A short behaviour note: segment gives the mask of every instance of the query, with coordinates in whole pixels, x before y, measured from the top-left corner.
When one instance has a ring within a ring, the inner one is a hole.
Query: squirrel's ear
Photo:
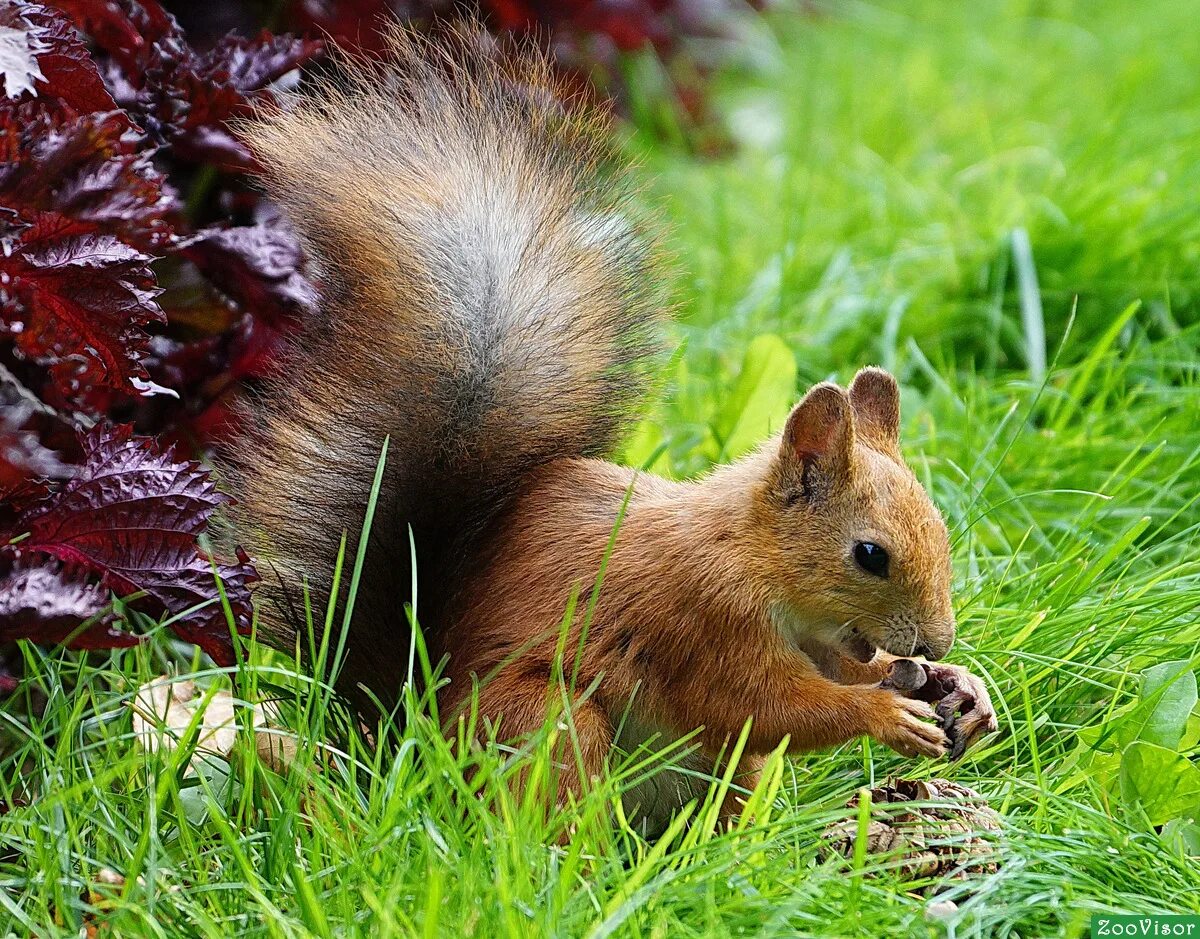
[[[813,387],[792,411],[783,430],[781,457],[784,466],[795,483],[807,490],[818,483],[823,490],[848,477],[850,472],[854,425],[851,403],[846,391],[831,383],[822,383]]]
[[[885,370],[874,367],[867,367],[859,371],[850,386],[849,393],[857,432],[868,442],[885,451],[894,453],[898,451],[900,411],[900,396],[898,384],[893,376]]]

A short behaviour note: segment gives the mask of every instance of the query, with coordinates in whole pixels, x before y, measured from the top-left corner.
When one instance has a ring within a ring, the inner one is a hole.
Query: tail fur
[[[303,618],[304,580],[323,602],[343,529],[358,534],[383,440],[392,442],[348,645],[344,690],[363,682],[386,702],[403,679],[409,639],[403,606],[410,596],[409,526],[417,549],[422,624],[436,628],[437,609],[451,597],[456,569],[470,562],[472,534],[499,511],[530,469],[559,457],[602,454],[612,447],[643,390],[656,305],[647,274],[649,244],[626,210],[627,187],[614,167],[604,116],[567,103],[544,57],[531,47],[503,53],[483,33],[460,29],[432,41],[396,28],[382,61],[343,61],[344,75],[251,124],[247,137],[265,169],[267,187],[297,226],[312,258],[324,298],[321,313],[306,325],[289,360],[251,405],[241,437],[228,446],[227,472],[240,502],[234,521],[237,537],[257,556],[264,581],[263,632],[289,647]]]

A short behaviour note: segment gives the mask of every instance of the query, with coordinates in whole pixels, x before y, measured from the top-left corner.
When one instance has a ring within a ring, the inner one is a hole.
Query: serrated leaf
[[[26,93],[36,94],[36,82],[45,80],[38,63],[28,25],[23,28],[18,28],[4,22],[9,18],[4,11],[0,11],[0,93],[9,98],[16,98]]]
[[[150,267],[153,255],[171,237],[176,202],[147,154],[137,151],[138,138],[121,112],[74,116],[23,106],[0,112],[0,128],[6,157],[0,164],[0,197],[9,213],[0,228],[0,328],[10,335],[22,357],[47,369],[54,384],[54,393],[77,410],[96,412],[107,400],[93,396],[97,388],[132,398],[151,380],[141,364],[148,338],[143,326],[164,320],[155,298],[159,291]]]
[[[132,436],[131,427],[100,426],[81,439],[85,459],[77,475],[59,490],[29,509],[17,523],[21,553],[48,555],[96,574],[103,584],[121,596],[141,595],[135,602],[155,615],[171,614],[173,630],[183,638],[200,646],[219,664],[231,665],[235,659],[229,628],[219,598],[215,576],[219,575],[239,629],[248,633],[251,614],[249,584],[258,578],[248,558],[239,552],[237,562],[216,564],[198,549],[198,536],[203,533],[215,508],[227,501],[197,462],[176,462],[169,452],[164,453],[148,438]]]
[[[36,432],[28,428],[34,413],[32,402],[13,397],[6,393],[6,385],[0,381],[0,500],[7,499],[9,491],[15,491],[27,478],[64,478],[71,475],[72,469],[60,459],[60,455],[42,444]]]
[[[118,111],[73,117],[46,113],[23,105],[0,114],[5,159],[0,167],[0,201],[30,224],[42,213],[69,220],[74,226],[64,235],[102,233],[118,236],[131,245],[142,249],[163,248],[168,241],[179,205],[148,153],[138,148],[145,145],[123,113]],[[21,249],[21,240],[4,245],[9,252]]]
[[[98,47],[111,55],[132,71],[138,61],[147,56],[152,45],[158,43],[178,29],[174,21],[155,0],[55,0],[55,6],[66,14],[80,31],[91,37]]]
[[[228,36],[202,54],[189,47],[175,20],[160,9],[155,17],[137,19],[135,28],[144,31],[142,47],[136,55],[117,54],[127,83],[117,97],[143,127],[171,146],[175,157],[190,161],[211,163],[234,173],[251,169],[255,165],[248,147],[225,126],[230,119],[250,114],[253,101],[270,95],[269,86],[276,79],[322,53],[324,46],[321,41],[287,36],[274,36],[265,31],[253,38]]]
[[[37,5],[0,3],[0,83],[5,97],[11,99],[32,98],[48,95],[56,105],[64,105],[77,114],[115,109],[116,104],[106,88],[84,44],[67,19],[56,11]]]
[[[322,41],[287,35],[274,35],[264,30],[252,38],[230,35],[221,40],[210,50],[197,58],[195,66],[196,73],[210,81],[225,81],[242,94],[250,94],[264,89],[284,75],[322,53],[324,47]]]
[[[73,649],[96,649],[132,646],[140,641],[138,637],[121,631],[111,624],[109,593],[94,582],[90,582],[82,569],[19,557],[0,558],[0,643],[23,638],[38,643],[67,643]]]
[[[0,259],[0,282],[4,282],[0,327],[11,334],[21,355],[48,368],[65,398],[80,401],[90,388],[98,386],[134,393],[133,379],[149,379],[140,361],[147,337],[143,325],[164,320],[155,298],[159,291],[148,266],[150,258],[111,235],[79,233],[73,222],[44,212],[38,216],[16,252]]]
[[[297,236],[289,224],[277,214],[253,225],[228,228],[212,228],[204,230],[188,241],[183,252],[216,287],[237,302],[240,308],[253,310],[270,322],[289,315],[304,315],[315,309],[317,298],[314,286],[303,273],[304,260]]]

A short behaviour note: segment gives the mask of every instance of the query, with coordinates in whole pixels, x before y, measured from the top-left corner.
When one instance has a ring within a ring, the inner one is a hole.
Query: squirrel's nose
[[[953,644],[954,638],[952,634],[944,639],[939,637],[920,640],[913,653],[930,661],[935,661],[944,657],[949,651]]]

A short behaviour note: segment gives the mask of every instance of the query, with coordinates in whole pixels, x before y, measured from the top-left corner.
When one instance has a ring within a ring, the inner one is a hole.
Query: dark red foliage
[[[174,19],[153,0],[81,0],[50,7],[0,0],[0,25],[8,29],[0,116],[0,492],[0,637],[59,643],[92,618],[70,644],[83,648],[128,644],[135,639],[111,624],[109,595],[124,596],[151,615],[171,617],[174,630],[224,664],[233,663],[233,646],[216,585],[219,574],[240,629],[249,628],[249,584],[256,576],[247,558],[216,566],[198,547],[198,537],[223,499],[196,462],[178,462],[148,438],[133,436],[129,427],[69,434],[111,414],[125,413],[178,438],[178,422],[204,416],[204,395],[227,396],[237,380],[266,366],[252,322],[262,317],[261,334],[287,329],[286,319],[311,306],[313,295],[295,239],[281,221],[240,226],[232,218],[195,232],[176,190],[191,185],[186,164],[218,157],[221,166],[247,167],[252,161],[224,124],[232,115],[246,114],[266,86],[320,51],[317,42],[261,34],[251,40],[232,37],[201,53],[191,49]],[[197,288],[226,313],[210,322],[164,312],[156,266],[172,258],[172,280],[193,269]],[[201,193],[215,201],[242,184],[221,178]],[[159,378],[181,380],[192,394],[187,403],[179,399]],[[90,33],[93,52],[74,27]]]
[[[116,96],[140,125],[157,140],[171,142],[173,157],[192,162],[212,163],[225,170],[240,171],[253,168],[253,159],[247,147],[224,124],[231,118],[250,114],[252,101],[273,82],[317,55],[323,47],[319,41],[270,36],[264,32],[254,39],[227,37],[201,55],[186,45],[173,20],[172,29],[162,41],[148,45],[145,60],[123,71]]]
[[[6,292],[2,326],[14,336],[16,353],[29,360],[46,366],[62,397],[79,404],[94,384],[118,389],[151,387],[140,361],[146,337],[143,325],[165,319],[154,300],[158,290],[148,264],[151,258],[108,234],[71,234],[79,229],[59,216],[44,212],[22,234],[21,248],[0,260],[0,279]]]
[[[340,47],[374,54],[383,51],[382,34],[391,22],[399,20],[416,25],[428,25],[435,17],[446,18],[460,14],[479,15],[478,5],[454,0],[290,0],[283,6],[283,20],[290,29],[327,35]],[[233,0],[227,4],[243,16],[248,7],[240,0]]]
[[[12,494],[27,486],[32,479],[64,478],[72,475],[73,469],[61,460],[59,454],[42,443],[36,431],[26,428],[35,410],[33,403],[21,400],[13,394],[10,388],[0,384],[0,504],[8,502]],[[5,523],[0,514],[0,527]]]
[[[696,146],[708,147],[714,143],[714,129],[705,108],[703,77],[732,37],[739,11],[762,6],[764,1],[734,2],[730,0],[295,0],[285,5],[284,21],[293,29],[324,31],[339,44],[378,53],[383,46],[379,32],[395,17],[427,24],[438,18],[466,15],[486,23],[493,31],[533,37],[548,43],[561,70],[576,88],[586,91],[598,85],[600,92],[626,105],[627,90],[620,78],[620,55],[651,48],[665,65],[671,79],[656,93],[672,103],[678,119],[690,127]],[[245,3],[227,4],[245,9]]]
[[[299,0],[285,5],[285,20],[294,28],[323,31],[342,45],[379,52],[379,31],[395,18],[427,24],[438,18],[468,15],[485,22],[495,31],[542,35],[568,56],[559,55],[561,64],[571,67],[589,66],[581,46],[602,47],[606,45],[625,51],[652,46],[667,56],[678,52],[690,38],[723,36],[736,10],[747,5],[717,0],[507,0]],[[245,11],[248,5],[235,1],[224,5]],[[606,57],[605,65],[615,64]]]
[[[26,33],[28,55],[24,68],[7,81],[6,97],[16,97],[22,88],[36,91],[38,95],[50,94],[76,113],[85,113],[115,109],[115,102],[100,77],[86,46],[67,20],[35,5],[10,4],[0,7],[0,27]]]
[[[0,168],[0,203],[30,224],[44,215],[58,216],[75,224],[70,234],[98,231],[116,235],[150,251],[168,246],[174,220],[178,220],[179,202],[124,112],[116,110],[77,115],[66,107],[48,108],[39,99],[0,111],[3,122],[5,162]],[[6,239],[5,251],[20,250],[22,238]]]
[[[65,13],[73,23],[101,49],[118,59],[128,67],[137,62],[147,45],[168,32],[170,28],[166,15],[155,5],[145,5],[136,9],[117,0],[58,0],[52,5]],[[157,26],[150,25],[152,18],[157,20]]]
[[[236,564],[214,562],[197,544],[214,511],[226,500],[197,461],[178,462],[149,438],[134,436],[131,427],[103,424],[80,438],[84,460],[70,481],[26,506],[8,533],[0,533],[0,558],[52,558],[86,574],[118,596],[135,598],[133,602],[155,616],[169,615],[176,634],[202,647],[218,664],[234,664],[234,649],[215,581],[219,576],[239,630],[248,633],[251,616],[249,584],[257,578],[248,558],[239,552]],[[68,592],[65,586],[60,593],[82,603],[83,591]]]
[[[210,282],[241,309],[254,310],[258,316],[277,322],[289,315],[307,312],[315,306],[316,294],[311,282],[301,274],[302,252],[291,230],[278,215],[273,215],[256,224],[229,228],[213,228],[204,230],[188,242],[182,252]]]
[[[0,119],[5,135],[6,160],[0,168],[0,200],[8,215],[0,224],[0,329],[11,336],[17,355],[45,367],[60,396],[78,407],[93,385],[128,391],[149,389],[149,377],[140,363],[147,336],[142,327],[165,319],[155,300],[158,292],[148,253],[169,240],[174,201],[147,154],[135,151],[129,121],[119,110],[76,116],[64,105],[51,109],[34,100],[9,109]]]
[[[44,643],[64,643],[78,649],[122,647],[136,645],[139,638],[114,627],[111,622],[111,603],[109,593],[89,578],[84,570],[38,559],[10,560],[0,556],[0,643],[22,638]]]
[[[248,95],[269,85],[309,60],[321,50],[321,42],[283,35],[274,36],[263,29],[255,38],[248,39],[232,35],[225,37],[199,59],[196,71],[198,75],[230,85],[242,95]]]

